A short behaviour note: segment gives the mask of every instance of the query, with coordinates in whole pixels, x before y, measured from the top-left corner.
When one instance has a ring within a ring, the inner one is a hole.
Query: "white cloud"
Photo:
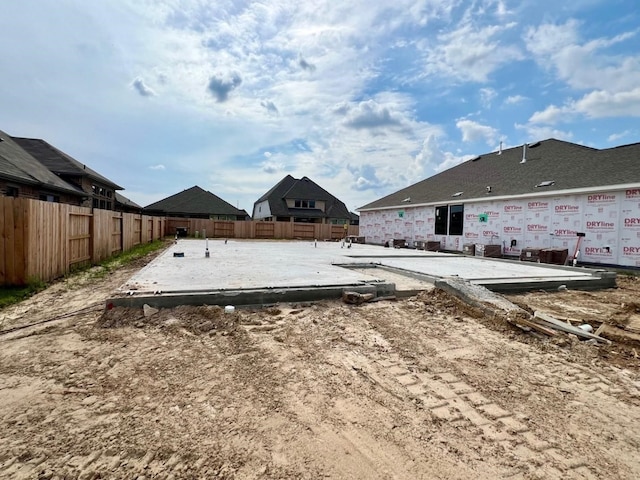
[[[529,122],[536,124],[555,124],[561,121],[567,121],[573,110],[569,107],[558,107],[554,105],[549,105],[545,110],[536,112],[530,117]]]
[[[504,1],[500,0],[496,2],[496,15],[499,17],[504,17],[512,14],[513,12],[509,10],[506,6]]]
[[[630,91],[618,92],[614,93],[605,91],[593,91],[576,101],[573,105],[573,109],[591,118],[620,117],[625,116],[640,117],[640,86]]]
[[[284,175],[309,176],[339,196],[353,208],[464,160],[465,149],[478,140],[494,146],[499,136],[498,129],[470,119],[480,106],[491,107],[506,92],[520,92],[505,99],[503,105],[526,103],[527,109],[499,109],[504,118],[490,118],[501,130],[522,119],[513,116],[531,117],[529,125],[519,127],[531,137],[585,137],[574,124],[565,132],[548,127],[562,118],[552,110],[564,111],[574,121],[628,113],[636,104],[638,57],[615,53],[612,49],[632,42],[631,32],[603,39],[580,38],[578,21],[566,20],[566,9],[552,13],[559,25],[534,26],[525,37],[537,64],[521,62],[524,50],[520,31],[552,15],[540,8],[540,16],[515,16],[516,2],[504,0],[398,0],[390,2],[316,0],[312,2],[283,1],[115,0],[108,2],[42,2],[28,0],[6,3],[0,21],[0,38],[16,46],[0,56],[1,121],[5,128],[48,139],[81,159],[89,159],[97,170],[135,192],[162,191],[160,199],[199,182],[209,172],[207,189],[246,208]],[[154,174],[154,186],[145,185],[144,172],[164,165],[173,175]],[[444,131],[457,138],[456,125],[464,142],[447,141]],[[524,66],[536,85],[521,80]],[[540,82],[540,70],[555,79]],[[95,131],[100,122],[113,127]],[[135,159],[125,168],[125,158]]]
[[[535,124],[543,124],[554,125],[561,122],[567,123],[572,120],[576,115],[581,114],[589,118],[626,117],[624,116],[636,117],[640,116],[640,87],[630,91],[614,93],[599,90],[590,92],[578,100],[572,101],[561,107],[553,105],[548,106],[545,110],[536,112],[530,117],[529,122]]]
[[[390,127],[398,127],[402,125],[402,122],[398,115],[392,112],[388,106],[382,105],[371,99],[359,103],[353,106],[343,104],[333,111],[339,114],[344,112],[345,116],[343,123],[347,127],[355,129],[368,129],[373,130]]]
[[[579,39],[578,30],[579,24],[575,19],[571,19],[562,25],[550,24],[545,24],[535,27],[529,27],[524,35],[524,39],[528,50],[534,54],[541,61],[547,60],[555,55],[564,48],[577,43]]]
[[[528,98],[521,95],[512,95],[514,96],[509,96],[505,99],[504,103],[508,105],[515,105],[524,102]]]
[[[457,127],[462,133],[462,138],[463,142],[474,142],[483,140],[490,145],[494,145],[498,132],[495,128],[467,119],[461,119],[456,122]]]
[[[562,24],[545,24],[535,27],[529,27],[524,36],[527,47],[541,66],[554,71],[560,80],[564,81],[573,88],[579,90],[598,89],[614,92],[627,91],[640,84],[640,55],[622,55],[610,54],[608,48],[631,40],[636,36],[636,32],[625,32],[611,38],[600,37],[587,41],[582,41],[579,34],[580,23],[573,18]]]
[[[422,44],[426,54],[426,73],[443,75],[466,81],[485,82],[491,73],[503,65],[523,59],[523,54],[517,46],[505,42],[501,44],[499,36],[505,31],[515,27],[515,23],[477,27],[468,22],[455,30],[438,35],[438,41],[437,45]]]
[[[479,90],[481,102],[485,108],[489,108],[494,100],[498,94],[496,90],[492,88],[486,87]]]
[[[440,146],[438,140],[437,135],[433,134],[429,134],[423,142],[421,150],[414,158],[414,170],[417,172],[422,172],[430,168],[437,172],[443,171],[465,161],[471,156],[457,156],[450,152],[443,151]]]
[[[149,169],[159,171],[165,170],[166,169],[165,165],[161,164],[156,164],[158,165],[153,165],[149,167]]]
[[[630,130],[625,130],[625,131],[617,133],[612,134],[606,139],[610,142],[617,142],[621,139],[628,136],[632,133]]]
[[[515,129],[524,130],[527,134],[529,141],[534,141],[543,140],[551,138],[568,141],[572,141],[573,137],[573,133],[561,130],[546,126],[533,125],[529,124],[524,125],[515,123]]]

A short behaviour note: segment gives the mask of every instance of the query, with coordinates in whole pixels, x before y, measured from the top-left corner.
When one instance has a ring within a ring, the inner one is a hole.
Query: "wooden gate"
[[[88,265],[92,258],[92,219],[93,215],[80,207],[72,207],[69,209],[68,228],[68,264],[70,269]]]
[[[260,238],[265,239],[269,238],[274,238],[275,234],[275,224],[272,222],[257,222],[255,230],[255,238]]]
[[[315,228],[314,224],[298,223],[294,223],[293,230],[293,234],[294,238],[313,239],[315,238]]]
[[[235,227],[233,221],[214,221],[214,227],[213,236],[219,238],[233,238],[235,235]]]

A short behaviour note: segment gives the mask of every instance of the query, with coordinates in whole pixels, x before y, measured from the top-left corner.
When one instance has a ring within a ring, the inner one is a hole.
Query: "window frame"
[[[454,236],[459,236],[463,235],[464,225],[464,204],[458,204],[454,205],[449,205],[449,218],[448,227],[449,235]]]
[[[435,206],[435,211],[434,218],[435,216],[434,231],[434,235],[448,235],[449,206],[448,205]],[[444,208],[444,212],[440,211]]]

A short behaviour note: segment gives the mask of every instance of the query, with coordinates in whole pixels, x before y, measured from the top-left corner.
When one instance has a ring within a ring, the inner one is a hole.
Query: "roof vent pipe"
[[[503,142],[501,141],[500,140],[499,149],[498,155],[501,155],[502,153]]]
[[[526,148],[527,144],[525,142],[523,145],[523,152],[522,159],[520,163],[522,164],[526,163]]]

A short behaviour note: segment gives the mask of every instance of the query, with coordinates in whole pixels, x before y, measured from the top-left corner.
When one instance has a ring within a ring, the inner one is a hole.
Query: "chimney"
[[[500,140],[499,149],[498,155],[501,155],[502,154],[502,150],[503,142],[501,141]]]
[[[523,152],[522,159],[520,163],[522,164],[526,163],[526,148],[527,144],[525,143],[523,143]]]

